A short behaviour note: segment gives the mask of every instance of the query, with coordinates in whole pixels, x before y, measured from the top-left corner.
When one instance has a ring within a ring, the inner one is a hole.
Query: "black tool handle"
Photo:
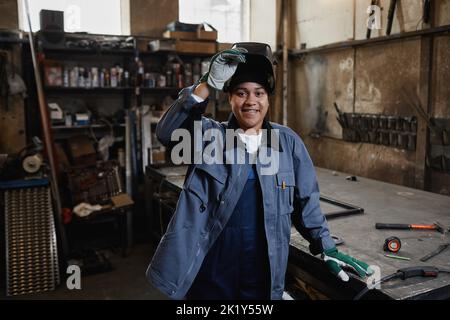
[[[425,266],[421,267],[412,267],[400,269],[397,271],[401,273],[401,279],[405,280],[405,279],[413,277],[421,276],[422,277],[437,277],[439,272],[439,269],[435,267],[429,266]]]
[[[378,229],[410,229],[410,225],[408,224],[396,224],[380,223],[376,223],[375,228]]]
[[[398,0],[391,0],[389,9],[388,14],[387,24],[386,35],[390,35],[393,22],[395,9],[397,1]]]
[[[429,23],[431,7],[431,1],[429,0],[425,0],[423,6],[423,14],[422,18],[424,23],[428,24]]]

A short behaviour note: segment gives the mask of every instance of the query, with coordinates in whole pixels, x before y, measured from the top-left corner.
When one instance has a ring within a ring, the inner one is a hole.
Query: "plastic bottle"
[[[111,87],[117,87],[117,71],[116,67],[112,67],[110,70],[110,77]]]
[[[110,87],[111,83],[110,82],[110,74],[108,70],[109,69],[105,69],[105,76],[104,74],[105,82],[105,87]]]

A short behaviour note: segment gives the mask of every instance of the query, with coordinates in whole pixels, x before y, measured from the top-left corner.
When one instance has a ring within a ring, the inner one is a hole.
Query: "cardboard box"
[[[149,42],[148,45],[148,50],[151,51],[175,51],[176,49],[176,41],[172,39],[165,39],[161,40],[154,40]]]
[[[176,31],[172,31],[168,30],[164,32],[163,35],[164,38],[177,39],[192,40],[196,40],[197,38],[197,34],[196,32]]]
[[[166,152],[165,150],[161,151],[157,150],[152,150],[152,159],[154,164],[159,163],[165,163],[166,161]]]
[[[150,50],[148,48],[150,39],[136,38],[136,46],[138,51],[143,52]]]
[[[164,38],[176,39],[187,40],[197,40],[216,41],[217,39],[217,31],[208,31],[200,29],[195,32],[179,31],[171,31],[169,30],[164,32],[163,35]]]
[[[216,53],[217,47],[216,42],[204,41],[196,41],[180,40],[176,40],[176,51],[180,52],[181,53],[204,54],[210,54],[212,55]]]
[[[59,143],[55,143],[55,148],[57,160],[57,162],[60,168],[68,168],[70,167],[70,163],[66,154],[61,144]]]
[[[217,39],[218,34],[216,30],[210,31],[203,30],[199,29],[201,30],[197,30],[197,38],[203,40],[216,41]]]
[[[221,51],[229,49],[231,49],[231,48],[233,44],[231,43],[217,43],[217,50],[218,52]]]
[[[133,205],[134,203],[130,196],[129,195],[125,193],[122,193],[118,195],[112,197],[111,200],[113,204],[114,208],[118,209],[119,208],[127,207]]]
[[[76,165],[96,165],[97,157],[95,149],[92,143],[89,138],[90,137],[84,136],[76,136],[68,139],[69,150],[73,164]]]

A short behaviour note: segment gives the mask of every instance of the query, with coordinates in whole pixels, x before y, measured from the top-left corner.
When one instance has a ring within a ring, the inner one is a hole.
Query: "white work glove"
[[[93,205],[86,203],[81,203],[79,204],[73,208],[73,212],[78,216],[81,217],[85,217],[89,215],[93,212],[95,211],[99,211],[103,208],[102,207],[101,205]]]
[[[229,80],[234,74],[237,68],[239,63],[245,63],[245,57],[244,53],[248,51],[243,48],[238,48],[234,49],[228,49],[220,52],[215,55],[211,58],[209,70],[206,74],[204,74],[200,80],[200,82],[207,82],[209,86],[219,90],[223,90],[225,82]]]

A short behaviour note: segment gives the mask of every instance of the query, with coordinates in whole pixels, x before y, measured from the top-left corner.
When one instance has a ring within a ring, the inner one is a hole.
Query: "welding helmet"
[[[275,78],[274,65],[276,65],[276,61],[273,56],[270,46],[264,43],[252,42],[241,42],[233,44],[232,49],[243,48],[247,51],[244,54],[246,59],[245,63],[240,63],[233,76],[225,83],[223,91],[225,92],[229,92],[237,85],[244,82],[255,82],[264,86],[268,94],[273,94],[275,87]]]

